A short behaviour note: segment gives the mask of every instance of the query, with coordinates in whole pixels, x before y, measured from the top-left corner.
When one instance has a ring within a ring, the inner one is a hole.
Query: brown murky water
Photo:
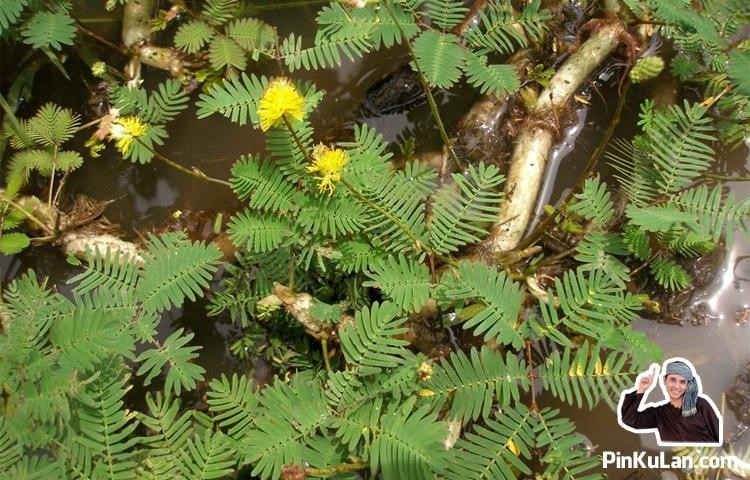
[[[737,312],[750,307],[750,242],[738,237],[707,289],[694,293],[691,312],[679,326],[639,320],[634,325],[662,348],[666,358],[679,355],[692,361],[702,377],[704,392],[718,403],[750,359],[750,322],[738,323]],[[145,166],[129,164],[110,152],[97,159],[87,159],[85,166],[70,179],[68,191],[83,193],[99,200],[117,198],[105,215],[119,225],[129,237],[168,222],[174,210],[232,211],[238,204],[229,190],[200,181],[157,162]],[[168,126],[170,138],[160,152],[186,166],[195,166],[212,176],[227,178],[233,161],[243,154],[263,151],[263,137],[250,127],[238,127],[218,115],[198,121],[191,107]],[[294,77],[314,80],[318,88],[328,93],[312,119],[320,139],[346,138],[368,87],[406,60],[403,51],[396,49],[353,62],[345,61],[340,69],[315,72],[297,72]],[[544,203],[556,203],[572,187],[606,129],[616,93],[605,90],[606,104],[593,94],[591,106],[578,112],[578,120],[557,148],[542,191]],[[228,347],[240,331],[225,318],[208,318],[202,305],[194,305],[166,314],[165,330],[184,326],[196,333],[196,342],[204,346],[199,361],[207,369],[207,378],[245,367],[230,355]],[[566,415],[573,418],[597,451],[614,450],[625,454],[642,449],[659,450],[651,435],[637,436],[618,427],[616,413],[603,404],[589,412],[560,406]],[[412,135],[417,139],[417,152],[436,150],[441,142],[425,104],[405,113],[364,120],[382,133],[388,141],[398,142]],[[56,249],[46,247],[29,250],[16,257],[0,259],[3,286],[30,267],[60,286],[75,273]],[[80,74],[70,84],[50,67],[45,67],[36,78],[34,102],[52,100],[82,113],[85,105],[85,89],[78,87]],[[316,6],[293,10],[269,10],[260,16],[277,27],[282,37],[292,31],[301,32],[311,42]],[[470,89],[462,88],[437,95],[449,129],[455,129],[458,121],[478,97]],[[725,174],[748,175],[750,159],[744,150],[718,160],[715,171]],[[633,134],[641,94],[632,92],[615,136],[628,137]],[[663,479],[662,472],[638,472],[608,469],[606,473],[613,479]],[[724,412],[725,440],[742,430],[728,408]],[[729,182],[729,186],[740,199],[750,195],[749,182]],[[270,63],[253,71],[258,74],[276,75],[278,66]],[[116,39],[117,33],[112,24],[102,24],[100,30]],[[164,74],[146,69],[148,81],[160,81]],[[736,438],[736,447],[748,448],[749,434]],[[540,405],[559,406],[552,399],[541,396]],[[30,105],[19,112],[22,117],[30,114],[36,106]],[[611,173],[605,164],[599,167],[605,178]]]

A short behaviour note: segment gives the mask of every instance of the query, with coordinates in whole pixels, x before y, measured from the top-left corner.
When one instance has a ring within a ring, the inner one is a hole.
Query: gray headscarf
[[[697,412],[697,406],[698,389],[697,382],[693,375],[691,368],[686,363],[679,361],[674,361],[667,365],[665,375],[676,374],[686,379],[687,381],[687,387],[683,396],[682,415],[684,417],[689,417],[695,415]]]

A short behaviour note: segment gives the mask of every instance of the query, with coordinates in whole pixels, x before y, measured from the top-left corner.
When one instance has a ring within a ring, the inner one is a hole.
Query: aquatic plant
[[[514,65],[493,62],[514,52],[554,41],[553,17],[534,0],[517,12],[509,2],[492,2],[472,13],[458,0],[358,2],[357,9],[335,2],[320,9],[312,47],[295,32],[280,41],[272,27],[246,15],[235,0],[208,0],[197,13],[180,4],[157,15],[152,28],[166,30],[176,21],[174,45],[187,55],[208,59],[208,65],[191,65],[188,56],[156,64],[175,76],[147,92],[135,74],[117,80],[107,65],[95,68],[111,81],[111,111],[86,127],[97,127],[89,146],[113,139],[123,158],[142,165],[156,159],[195,177],[231,188],[243,208],[230,216],[225,230],[236,248],[236,262],[212,285],[222,254],[215,245],[192,241],[181,233],[152,234],[136,254],[90,248],[84,262],[69,258],[78,269],[67,297],[31,271],[9,283],[0,312],[0,476],[11,478],[223,478],[244,469],[260,478],[349,477],[362,470],[386,478],[512,478],[537,472],[544,478],[599,478],[600,459],[586,450],[575,424],[547,403],[589,408],[613,401],[650,362],[661,359],[660,349],[630,325],[641,310],[659,308],[635,281],[643,271],[659,286],[678,291],[690,283],[683,259],[705,255],[746,227],[750,198],[737,201],[707,175],[719,142],[732,146],[747,133],[747,42],[728,43],[746,14],[740,2],[701,2],[676,8],[664,0],[624,1],[620,15],[589,23],[588,29],[609,36],[606,55],[620,43],[633,47],[624,22],[646,24],[654,17],[679,50],[669,67],[679,77],[699,79],[706,88],[703,101],[659,108],[648,100],[641,107],[639,136],[608,142],[605,154],[626,197],[622,215],[617,213],[610,185],[590,174],[598,155],[570,194],[520,246],[504,253],[483,247],[512,192],[501,192],[506,179],[497,165],[457,158],[430,92],[455,86],[462,78],[483,93],[505,96],[517,92],[523,80]],[[407,48],[448,151],[464,169],[449,172],[409,157],[396,169],[390,145],[371,126],[355,125],[351,139],[321,145],[309,116],[326,97],[313,84],[294,79],[295,70],[340,67],[342,56],[354,58],[398,44]],[[49,242],[61,241],[54,218],[59,212],[57,174],[68,175],[84,161],[81,153],[59,149],[82,128],[73,112],[48,103],[32,119],[19,121],[2,96],[16,148],[2,202],[2,248],[11,253],[29,244],[26,221],[48,230]],[[204,82],[196,105],[199,120],[219,113],[240,127],[261,129],[266,152],[244,155],[234,163],[229,180],[215,179],[171,160],[155,149],[168,140],[166,125],[190,105],[190,95],[182,86]],[[246,330],[236,347],[251,361],[265,355],[282,374],[269,385],[255,387],[245,371],[208,379],[198,362],[200,347],[183,327],[161,335],[162,314],[205,297],[210,316],[226,312]],[[50,51],[69,45],[78,27],[67,2],[39,3],[14,0],[0,4],[0,32],[19,32],[24,43]],[[41,218],[19,202],[21,183],[32,171],[49,178],[49,216]],[[289,72],[284,80],[246,72],[248,62],[275,57]],[[561,78],[545,74],[548,62],[534,69],[534,78],[552,91]],[[448,353],[443,348],[460,329],[472,340]],[[130,398],[136,384],[146,389],[143,408]],[[539,239],[543,233],[564,245],[555,252]],[[426,343],[423,330],[441,339]]]

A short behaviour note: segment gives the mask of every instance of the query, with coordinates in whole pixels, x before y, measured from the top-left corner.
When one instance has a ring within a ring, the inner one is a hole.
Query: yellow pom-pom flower
[[[301,121],[304,116],[304,98],[287,78],[275,78],[268,86],[264,92],[259,102],[258,115],[260,122],[260,127],[262,131],[266,131],[280,123],[285,115],[287,115],[297,120]]]
[[[321,192],[328,191],[330,196],[335,189],[334,182],[341,180],[341,171],[348,162],[349,158],[348,154],[343,150],[330,148],[320,144],[313,151],[313,164],[307,167],[307,171],[313,173],[320,173],[314,177],[319,180],[319,189]]]
[[[110,128],[109,133],[110,138],[116,140],[116,147],[123,155],[128,152],[135,138],[145,134],[147,127],[137,116],[128,116],[119,118],[113,122]]]

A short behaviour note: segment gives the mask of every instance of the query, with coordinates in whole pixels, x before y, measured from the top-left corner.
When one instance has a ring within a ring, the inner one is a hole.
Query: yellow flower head
[[[122,154],[126,154],[129,150],[133,142],[134,138],[141,136],[146,132],[147,126],[136,116],[129,116],[119,118],[113,122],[110,128],[109,133],[110,138],[117,141],[116,147]]]
[[[275,78],[268,86],[264,92],[259,103],[258,114],[260,121],[260,127],[262,131],[266,131],[280,123],[285,115],[289,115],[297,120],[302,121],[304,114],[304,98],[287,78]]]
[[[320,174],[314,177],[320,181],[319,189],[322,192],[327,190],[331,196],[335,188],[334,182],[341,180],[341,171],[348,162],[349,158],[348,154],[343,150],[330,148],[320,144],[313,149],[313,164],[307,167],[307,171],[312,173],[316,172]]]

